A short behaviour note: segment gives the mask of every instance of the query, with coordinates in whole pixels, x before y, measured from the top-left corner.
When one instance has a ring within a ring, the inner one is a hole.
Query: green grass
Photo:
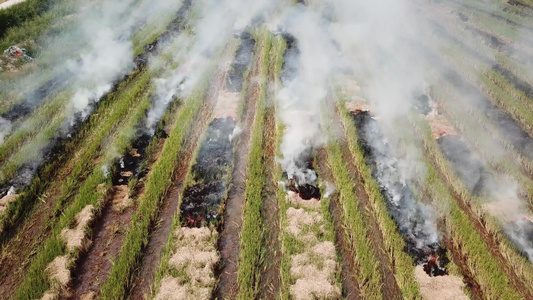
[[[491,166],[497,170],[505,172],[515,178],[527,192],[529,200],[533,200],[533,190],[530,179],[533,175],[533,162],[512,145],[500,132],[495,124],[468,101],[462,101],[463,95],[453,84],[443,80],[440,85],[432,88],[432,93],[443,105],[444,109],[452,120],[457,129],[467,136],[480,153],[484,156]],[[484,71],[489,68],[475,58],[464,56],[457,46],[449,44],[444,50],[444,56],[451,67],[465,79],[481,89],[481,95],[485,94],[490,101],[504,111],[507,111],[516,118],[522,117],[533,119],[533,115],[529,113],[530,101],[522,92],[518,91],[498,73],[491,71]],[[486,151],[492,147],[490,141],[495,141],[502,146],[502,152],[505,148],[506,155],[497,154],[493,151]],[[527,124],[529,121],[522,119],[521,124]],[[516,107],[523,108],[517,111]],[[517,95],[522,97],[513,97]]]
[[[259,64],[256,71],[260,75],[259,84],[250,86],[252,97],[257,97],[257,100],[248,160],[248,177],[246,182],[245,199],[243,210],[243,223],[240,235],[240,246],[237,276],[239,289],[237,299],[256,299],[259,292],[259,287],[261,272],[262,261],[265,252],[263,248],[264,236],[264,228],[262,212],[263,202],[263,191],[265,183],[265,175],[264,146],[265,138],[263,130],[265,123],[266,80],[268,73],[268,69],[272,36],[269,32],[262,30],[254,35],[256,42],[256,56],[254,60]],[[254,87],[258,89],[257,94],[253,92]]]
[[[379,270],[379,262],[376,257],[374,250],[369,239],[367,226],[362,212],[358,209],[360,201],[355,194],[353,180],[347,169],[342,153],[341,147],[339,141],[331,141],[327,147],[328,157],[339,195],[339,202],[342,208],[342,214],[343,222],[347,227],[350,243],[352,243],[355,254],[352,258],[354,261],[356,272],[355,276],[362,296],[366,299],[383,299],[382,289],[381,291],[382,279]]]
[[[37,256],[32,261],[26,277],[17,291],[15,299],[33,299],[41,296],[50,286],[45,270],[47,266],[55,257],[69,253],[64,247],[64,243],[60,235],[62,229],[67,227],[73,223],[76,216],[84,207],[90,204],[96,208],[96,211],[100,211],[103,204],[103,198],[106,192],[112,186],[112,177],[104,175],[103,166],[112,164],[116,158],[116,153],[125,153],[133,139],[135,137],[133,128],[143,119],[150,106],[149,96],[149,91],[147,91],[144,97],[138,97],[142,100],[134,106],[123,102],[121,107],[131,113],[121,122],[118,130],[110,137],[107,151],[103,154],[103,158],[98,164],[94,165],[91,173],[80,187],[79,192],[75,197],[70,205],[64,209],[57,223],[52,226],[52,234],[46,241],[42,249],[37,252]],[[107,124],[107,128],[103,132],[108,135],[112,126],[116,124],[112,118]],[[69,254],[76,260],[79,254],[77,250]],[[137,97],[129,97],[131,100]],[[105,185],[105,190],[101,187]],[[82,160],[87,158],[83,156]],[[94,162],[91,158],[90,162]]]

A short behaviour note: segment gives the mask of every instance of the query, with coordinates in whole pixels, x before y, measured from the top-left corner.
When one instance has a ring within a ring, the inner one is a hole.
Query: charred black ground
[[[210,123],[206,133],[206,137],[201,146],[197,157],[196,162],[191,171],[193,175],[194,184],[185,189],[181,206],[180,208],[182,225],[190,227],[199,227],[203,225],[212,224],[217,225],[221,214],[221,205],[227,192],[229,182],[228,177],[231,172],[231,167],[233,163],[233,144],[231,140],[231,136],[235,128],[236,124],[234,120],[229,118],[215,119]]]
[[[295,37],[284,31],[279,32],[287,44],[283,57],[283,63],[280,76],[280,80],[283,85],[287,84],[295,78],[298,71],[298,58],[300,54],[300,50],[298,48],[298,42]],[[286,187],[290,190],[298,194],[303,200],[317,199],[321,199],[321,194],[317,179],[312,182],[306,182],[297,176],[290,177],[284,169],[283,177],[286,181]],[[310,146],[296,159],[294,163],[299,172],[303,174],[308,173],[312,173],[316,176],[313,165],[313,150]],[[304,0],[298,3],[305,4]]]
[[[141,164],[145,156],[145,151],[153,137],[154,136],[144,133],[143,133],[132,143],[131,150],[124,155],[119,159],[114,167],[115,172],[113,178],[113,185],[126,185],[133,178],[139,178],[144,176],[144,171],[140,167]],[[137,132],[142,132],[140,128]]]
[[[283,172],[283,178],[287,179],[288,185],[287,184],[288,189],[296,193],[304,200],[317,199],[321,199],[321,193],[317,180],[310,182],[304,182],[296,176],[289,178],[287,172]],[[299,159],[295,161],[296,167],[303,172],[311,172],[316,174],[314,167],[313,152],[310,148],[302,154]]]
[[[251,63],[253,55],[252,55],[255,44],[255,40],[254,40],[249,32],[241,32],[240,35],[241,42],[235,56],[234,60],[231,65],[227,73],[226,82],[226,89],[231,92],[239,92],[242,90],[244,77],[246,71]]]
[[[381,192],[385,199],[389,213],[396,222],[400,233],[406,241],[406,250],[415,260],[416,264],[424,264],[425,272],[432,276],[443,275],[447,274],[446,267],[449,261],[446,255],[446,250],[437,239],[436,225],[426,223],[434,220],[431,212],[425,205],[415,200],[410,188],[400,177],[397,170],[398,166],[396,161],[390,152],[389,147],[377,123],[367,111],[359,111],[351,114],[354,123],[357,129],[358,140],[367,164],[372,168],[372,175],[379,184]]]
[[[442,152],[447,160],[451,163],[452,168],[473,195],[480,195],[491,186],[492,176],[486,169],[480,159],[474,154],[470,150],[460,136],[443,136],[437,140]]]
[[[191,9],[192,5],[192,0],[185,0],[180,8],[176,14],[176,18],[167,26],[167,30],[162,34],[153,42],[145,46],[145,52],[137,56],[134,61],[138,69],[143,69],[148,63],[149,57],[154,54],[160,50],[162,44],[166,41],[172,36],[181,32],[186,28],[188,22]]]

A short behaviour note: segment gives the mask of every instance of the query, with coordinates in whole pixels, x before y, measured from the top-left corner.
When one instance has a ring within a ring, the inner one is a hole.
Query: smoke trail
[[[186,98],[207,69],[214,54],[218,53],[232,35],[245,29],[251,21],[259,17],[266,17],[269,11],[276,6],[276,1],[214,0],[209,0],[202,4],[198,22],[192,25],[195,33],[194,41],[178,68],[173,71],[166,77],[157,79],[155,105],[148,113],[149,117],[146,124],[146,129],[153,132],[155,124],[154,120],[158,119],[172,100],[178,97]],[[180,51],[178,55],[184,55]]]
[[[71,28],[53,40],[57,41],[63,39],[76,40],[78,45],[73,48],[73,52],[67,54],[65,61],[56,61],[56,65],[48,66],[53,70],[67,69],[65,74],[69,74],[68,85],[63,85],[61,89],[73,93],[63,112],[57,114],[59,119],[64,121],[62,125],[50,138],[50,133],[40,132],[34,140],[23,146],[22,153],[31,151],[29,156],[19,158],[20,166],[16,173],[15,178],[10,179],[6,186],[14,186],[18,189],[28,186],[44,159],[53,158],[52,154],[60,139],[67,138],[75,131],[77,125],[86,120],[92,112],[95,104],[108,92],[117,81],[132,71],[135,66],[133,62],[133,46],[132,39],[135,28],[138,28],[150,18],[150,14],[156,13],[167,14],[178,7],[175,2],[171,3],[160,0],[130,0],[121,2],[106,1],[80,9],[78,20]],[[44,99],[38,97],[32,101],[32,108]],[[52,44],[47,47],[58,47]],[[2,186],[2,191],[8,188]],[[9,124],[2,127],[8,128]]]
[[[133,62],[133,45],[131,40],[134,29],[139,27],[142,23],[152,20],[154,14],[162,13],[168,10],[177,11],[182,1],[175,1],[171,4],[165,4],[166,1],[150,1],[129,0],[120,2],[106,1],[101,5],[89,10],[82,19],[75,33],[76,37],[81,38],[89,46],[82,51],[79,59],[67,61],[68,70],[75,76],[73,85],[75,90],[69,109],[71,125],[78,120],[73,116],[79,113],[79,119],[85,120],[92,111],[91,104],[98,102],[105,93],[109,92],[115,82],[132,71],[135,66]],[[133,7],[140,6],[141,10],[131,9]]]
[[[312,157],[312,149],[322,145],[324,141],[320,121],[322,102],[327,95],[328,81],[333,71],[336,55],[333,45],[329,41],[327,33],[324,29],[324,25],[319,15],[300,6],[287,14],[283,27],[291,37],[288,41],[289,51],[285,58],[285,72],[282,78],[283,87],[277,96],[282,123],[286,126],[280,147],[282,157],[279,162],[289,178],[296,180],[298,185],[309,184],[314,184],[317,178],[315,172],[308,165],[306,161]]]

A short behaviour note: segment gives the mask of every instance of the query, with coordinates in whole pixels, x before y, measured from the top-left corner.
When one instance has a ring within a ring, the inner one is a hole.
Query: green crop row
[[[439,98],[442,102],[443,108],[454,112],[449,114],[456,124],[457,128],[469,138],[477,148],[478,151],[483,154],[491,165],[498,170],[504,170],[522,184],[522,187],[528,191],[528,197],[531,201],[533,197],[533,191],[530,183],[530,179],[525,176],[532,176],[533,165],[532,161],[521,154],[509,141],[502,137],[495,125],[486,116],[481,113],[468,101],[459,101],[461,98],[461,93],[457,91],[455,86],[443,80],[442,84],[443,88],[439,87],[433,87],[434,95],[440,96]],[[511,162],[509,157],[501,155],[494,154],[494,151],[487,151],[490,147],[490,140],[495,140],[501,144],[513,158],[514,162]],[[486,77],[480,75],[480,78],[483,89],[487,89],[491,92],[497,91],[499,87],[495,86],[493,82],[489,82]],[[458,70],[462,73],[470,71],[470,76],[475,76],[474,71],[466,69],[465,65],[461,64],[462,67]],[[440,90],[444,90],[456,101],[450,101]],[[514,104],[507,104],[504,108],[509,106],[513,107]],[[521,175],[520,168],[525,173]],[[450,63],[458,68],[460,66]],[[507,95],[499,95],[508,98]],[[456,103],[462,103],[458,106]],[[506,82],[507,86],[510,83]]]
[[[0,165],[5,163],[7,158],[10,156],[26,142],[36,136],[40,131],[45,131],[44,127],[49,125],[50,121],[61,117],[62,110],[69,97],[68,93],[62,93],[55,98],[55,101],[50,101],[52,102],[45,101],[45,104],[36,109],[30,118],[26,121],[9,136],[5,138],[4,143],[0,147]],[[20,124],[13,124],[16,126]]]
[[[204,75],[196,87],[189,96],[180,111],[175,123],[174,127],[166,141],[158,160],[153,165],[152,170],[146,179],[144,195],[140,196],[138,210],[132,218],[131,225],[127,233],[118,259],[115,261],[109,277],[102,286],[102,299],[120,299],[124,298],[131,283],[131,279],[142,256],[142,252],[148,241],[149,232],[157,216],[160,202],[164,199],[166,193],[173,181],[175,170],[180,166],[186,163],[182,160],[186,155],[187,148],[185,144],[194,128],[195,121],[203,109],[209,86],[210,77]],[[203,74],[209,74],[216,73],[213,65]]]
[[[480,154],[490,167],[496,172],[500,174],[505,174],[515,179],[520,185],[523,190],[524,197],[533,203],[533,183],[531,179],[532,174],[531,162],[513,149],[512,145],[504,144],[507,141],[497,140],[507,146],[507,153],[512,155],[507,155],[494,148],[493,139],[497,138],[493,128],[491,132],[491,124],[487,121],[485,122],[486,117],[472,110],[467,113],[459,107],[454,107],[451,96],[447,91],[448,84],[444,83],[440,86],[435,86],[431,88],[431,94],[441,105],[442,111],[449,119],[460,134],[464,135],[471,144],[476,153]]]
[[[520,265],[524,267],[514,269],[528,287],[528,282],[533,279],[533,269],[527,261],[501,232],[501,227],[498,221],[491,217],[484,214],[483,210],[480,206],[481,200],[473,200],[459,180],[455,179],[454,186],[463,199],[471,206],[473,211],[478,219],[485,219],[484,223],[486,228],[497,242],[500,251],[509,261],[510,266]],[[489,159],[489,162],[501,172],[505,171],[510,175],[515,177],[517,181],[523,183],[530,199],[531,197],[531,187],[528,183],[529,179],[524,178],[509,166],[503,166],[502,164]],[[460,122],[463,124],[472,117],[485,127],[490,125],[489,121],[478,113],[475,107],[467,109],[469,117],[461,118]],[[477,144],[476,140],[482,140],[478,135],[483,129],[475,129],[471,123],[470,126],[461,125],[459,129],[467,134],[467,137],[471,139]],[[523,169],[528,170],[529,161],[520,155],[515,155],[517,161]],[[463,106],[454,110],[450,115],[461,114],[460,110],[464,110],[468,102],[463,102]],[[434,95],[441,98],[438,100],[446,100],[442,93],[438,93],[439,89],[434,86],[433,91],[438,91]],[[443,108],[452,109],[452,105],[447,103],[454,103],[447,101],[443,101]],[[452,91],[456,88],[451,84],[444,83],[448,91]],[[503,143],[502,144],[512,150],[510,145]],[[496,130],[491,130],[492,135],[495,136]],[[458,101],[459,97],[454,100]]]
[[[264,255],[263,243],[264,235],[263,217],[261,212],[263,205],[263,192],[265,181],[265,163],[263,158],[265,138],[263,130],[265,123],[265,112],[266,80],[268,73],[268,66],[270,58],[271,36],[269,32],[262,30],[255,34],[257,48],[253,72],[260,78],[258,82],[250,86],[251,91],[250,95],[257,98],[255,114],[248,158],[248,175],[245,192],[245,202],[243,208],[243,222],[240,237],[240,246],[237,277],[239,289],[237,299],[256,299],[258,294],[261,272],[262,259]]]
[[[56,18],[62,16],[62,11],[54,7],[57,6],[61,6],[69,2],[58,0],[47,0],[43,1],[35,0],[26,0],[25,2],[14,5],[6,9],[0,10],[0,49],[4,49],[4,47],[9,46],[6,42],[11,40],[12,36],[19,31],[19,35],[24,32],[28,35],[32,34],[32,37],[36,37],[44,25],[47,24]]]
[[[279,293],[279,298],[286,300],[290,298],[290,291],[291,277],[290,273],[291,261],[291,254],[295,252],[293,240],[288,234],[284,232],[283,228],[287,226],[286,213],[289,206],[285,198],[286,194],[282,186],[278,186],[276,193],[276,198],[279,206],[280,234],[280,246],[282,254],[280,269],[280,273],[281,281]],[[279,73],[281,72],[284,60],[283,55],[287,46],[285,39],[278,37],[273,41],[272,49],[276,57],[275,64],[270,66],[270,72],[269,77],[274,80],[274,82],[268,82],[274,86],[276,90],[280,87]],[[285,127],[278,119],[274,109],[269,108],[269,112],[273,113],[268,117],[275,117],[277,126],[276,131],[276,157],[281,157],[280,146],[283,133]],[[274,180],[283,180],[281,166],[277,164],[274,168]],[[275,107],[278,106],[275,99],[268,99],[276,104]],[[270,97],[275,98],[276,94],[275,93]],[[272,73],[277,74],[272,78]],[[272,72],[272,68],[274,68],[274,72]]]
[[[61,182],[60,193],[56,201],[57,213],[65,201],[75,194],[80,184],[89,173],[94,163],[94,159],[101,150],[101,143],[108,134],[129,111],[133,103],[139,101],[138,97],[144,93],[150,77],[150,73],[136,73],[123,82],[116,92],[110,94],[103,99],[98,109],[82,127],[74,139],[66,143],[63,156],[45,165],[42,172],[38,174],[27,191],[22,194],[16,201],[10,203],[0,220],[0,232],[16,224],[33,205],[50,183],[44,181],[40,178],[50,178],[54,176],[56,170],[66,158],[73,156],[77,153],[76,157],[71,157],[75,163],[65,182]]]
[[[365,218],[358,208],[360,201],[355,193],[352,179],[345,164],[339,142],[330,142],[327,148],[329,160],[335,181],[339,194],[339,201],[343,211],[342,218],[347,227],[348,235],[355,251],[354,263],[356,267],[356,276],[361,294],[364,299],[383,299],[381,287],[382,283],[382,277],[379,271],[379,262],[376,257],[374,250],[369,240],[368,231],[366,225]]]
[[[456,22],[454,18],[447,14],[443,14],[438,11],[433,11],[429,10],[425,17],[427,22],[431,24],[438,24],[439,27],[445,29],[448,35],[452,36],[463,44],[465,48],[463,50],[467,48],[476,53],[473,58],[477,61],[495,61],[492,63],[497,63],[502,67],[511,71],[516,76],[532,84],[533,80],[529,71],[525,65],[520,63],[524,58],[521,51],[517,51],[516,53],[509,53],[505,49],[497,48],[496,49],[492,48],[481,38],[471,31],[473,27]],[[449,40],[450,44],[455,45],[455,41]],[[491,67],[491,65],[487,65],[487,69]]]
[[[523,267],[513,269],[522,279],[526,286],[530,286],[526,283],[533,279],[533,268],[502,233],[500,223],[491,216],[486,216],[480,206],[482,200],[478,199],[473,199],[468,193],[457,177],[454,181],[454,186],[457,192],[471,208],[477,218],[485,220],[484,225],[487,230],[495,240],[499,246],[499,250],[509,261],[509,266],[514,266],[518,264]],[[458,114],[460,109],[468,111],[468,116],[461,120],[462,125],[468,119],[474,117],[484,128],[490,128],[490,121],[477,112],[475,107],[465,109],[469,101],[462,101],[463,106],[455,110],[451,115]],[[524,178],[516,172],[511,170],[509,166],[501,166],[501,163],[495,163],[494,160],[488,159],[495,166],[500,165],[499,172],[507,171],[509,175],[515,176],[518,182],[526,183],[525,188],[529,198],[531,198],[531,188],[528,179]],[[475,144],[475,140],[482,140],[476,135],[484,129],[475,129],[471,126],[460,126],[461,131],[468,132],[467,137],[473,139]],[[521,167],[527,171],[531,162],[527,159],[513,151],[511,153],[515,153],[515,159]],[[474,70],[468,69],[470,64],[465,62],[459,70],[461,75],[467,73],[466,77],[472,76],[476,76]],[[454,91],[455,88],[453,84],[444,83],[447,89],[447,92]],[[490,131],[495,138],[497,130],[494,129]],[[508,149],[513,150],[509,144],[502,142]],[[454,62],[454,60],[450,60],[451,65],[460,68]],[[440,100],[447,100],[442,95],[434,94],[441,97]],[[443,108],[451,109],[451,105],[449,104]],[[454,102],[444,101],[443,104],[450,103]],[[438,91],[434,86],[433,91]],[[461,98],[454,98],[457,101]],[[483,151],[480,153],[487,153]]]
[[[501,2],[498,3],[494,2],[489,4],[476,0],[464,0],[462,1],[454,1],[456,5],[460,7],[463,12],[479,10],[482,14],[489,16],[494,16],[494,18],[503,18],[506,20],[500,20],[503,21],[507,20],[518,24],[522,26],[530,27],[531,23],[529,19],[514,11],[510,10],[504,10],[505,8],[509,8],[509,6]]]
[[[112,185],[112,177],[105,174],[104,167],[113,164],[116,158],[116,153],[125,153],[131,142],[135,137],[135,127],[145,116],[150,106],[150,90],[146,89],[141,97],[124,97],[128,99],[140,99],[136,106],[129,102],[114,103],[129,113],[122,121],[115,119],[110,119],[107,123],[103,132],[105,136],[111,137],[106,151],[103,155],[103,159],[96,165],[92,164],[92,171],[80,188],[72,203],[62,213],[58,221],[53,227],[52,233],[38,252],[31,264],[26,277],[17,291],[15,299],[35,299],[51,287],[45,270],[48,264],[56,257],[67,253],[61,234],[62,229],[66,228],[73,223],[77,214],[87,205],[93,205],[97,212],[101,211],[104,202],[102,199]],[[114,136],[109,136],[110,131],[117,123],[121,124],[116,130]],[[79,159],[88,163],[94,163],[88,155]],[[75,261],[81,253],[77,250],[71,253]],[[145,82],[144,86],[149,85]]]
[[[411,118],[418,134],[422,138],[427,159],[426,164],[428,171],[425,185],[431,194],[434,205],[447,213],[446,230],[449,237],[459,250],[461,255],[467,259],[467,266],[481,287],[483,294],[490,299],[522,299],[519,293],[513,289],[509,278],[502,270],[500,264],[492,254],[488,246],[475,227],[473,222],[460,206],[460,201],[469,196],[464,186],[453,172],[451,168],[441,152],[437,143],[431,136],[431,130],[427,124],[416,118],[413,113]],[[513,268],[519,273],[525,263],[522,259],[522,264],[513,264]],[[443,180],[452,186],[454,197],[448,190]],[[462,204],[472,205],[472,201],[466,201]],[[440,177],[434,167],[439,171]]]

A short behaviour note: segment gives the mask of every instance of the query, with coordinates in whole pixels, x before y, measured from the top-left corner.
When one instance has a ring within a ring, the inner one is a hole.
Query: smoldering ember
[[[533,299],[533,2],[529,0],[375,0],[173,0],[75,1],[71,0],[0,0],[0,299],[297,299]]]

